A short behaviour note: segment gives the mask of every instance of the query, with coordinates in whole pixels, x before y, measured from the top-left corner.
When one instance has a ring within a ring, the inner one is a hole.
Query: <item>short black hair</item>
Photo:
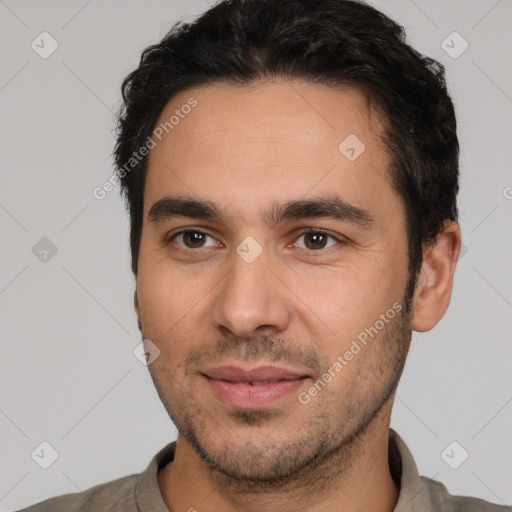
[[[403,201],[406,213],[410,277],[407,296],[412,297],[417,275],[421,267],[423,246],[434,243],[446,220],[457,221],[458,166],[459,150],[454,107],[446,88],[444,66],[437,61],[422,55],[405,43],[405,31],[401,26],[370,5],[358,0],[221,0],[189,24],[179,20],[160,42],[145,49],[138,67],[123,80],[122,87],[123,105],[120,112],[114,156],[118,177],[130,216],[130,241],[133,273],[137,276],[139,251],[143,220],[143,200],[147,157],[142,158],[127,172],[126,162],[140,149],[151,134],[162,110],[174,95],[189,88],[219,83],[245,85],[264,80],[298,79],[334,87],[351,86],[361,90],[383,115],[386,126],[383,138],[391,157],[391,169],[387,170],[392,185]]]

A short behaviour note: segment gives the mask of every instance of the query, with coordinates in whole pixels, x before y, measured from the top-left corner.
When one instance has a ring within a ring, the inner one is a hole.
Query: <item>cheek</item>
[[[200,298],[205,292],[198,279],[188,279],[181,272],[174,271],[168,264],[166,268],[162,265],[152,265],[146,267],[139,275],[137,283],[139,302],[144,328],[147,334],[161,340],[171,335],[181,324],[186,323],[186,319]]]
[[[314,336],[318,341],[318,349],[330,357],[344,351],[359,334],[371,326],[397,302],[401,301],[405,284],[405,276],[402,284],[402,276],[398,276],[381,265],[366,265],[359,268],[339,269],[326,275],[321,278],[312,280],[297,280],[294,289],[296,296],[300,298],[307,307],[300,306],[303,315],[309,317],[312,321],[303,320],[303,324],[316,325],[323,331],[322,326],[326,327],[324,336]]]

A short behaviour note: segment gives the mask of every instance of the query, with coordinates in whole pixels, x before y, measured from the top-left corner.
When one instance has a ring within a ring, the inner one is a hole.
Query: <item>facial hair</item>
[[[169,389],[169,369],[149,365],[150,373],[160,398],[182,437],[186,440],[210,470],[212,479],[218,487],[248,496],[284,489],[289,491],[295,489],[316,494],[323,492],[334,477],[348,470],[364,448],[366,432],[392,398],[402,373],[411,340],[410,311],[403,310],[347,364],[357,364],[357,372],[353,372],[342,388],[335,386],[342,379],[344,369],[307,406],[297,402],[297,410],[304,411],[297,423],[290,425],[281,417],[282,411],[270,408],[258,410],[230,410],[229,415],[238,425],[257,430],[276,420],[280,422],[264,440],[246,439],[241,441],[234,438],[223,425],[212,423],[212,419],[198,400],[180,384]],[[318,375],[323,375],[334,362],[323,361],[312,348],[298,347],[283,339],[267,336],[249,340],[227,336],[200,349],[196,349],[189,354],[183,364],[185,375],[194,374],[195,369],[228,358],[241,361],[261,361],[282,362],[310,367]],[[221,432],[221,441],[215,438],[215,432]],[[277,434],[284,431],[287,435],[283,437]]]

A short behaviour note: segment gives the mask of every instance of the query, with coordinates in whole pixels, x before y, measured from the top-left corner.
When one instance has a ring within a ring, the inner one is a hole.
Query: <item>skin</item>
[[[437,325],[448,307],[460,242],[460,231],[456,223],[447,222],[436,243],[424,249],[424,259],[412,303],[412,313],[398,313],[306,406],[298,401],[298,393],[309,389],[365,329],[372,325],[395,304],[404,304],[408,259],[404,207],[386,175],[391,160],[380,138],[384,126],[378,112],[369,112],[363,95],[355,89],[340,90],[296,81],[276,81],[245,86],[215,85],[183,91],[167,104],[157,123],[164,122],[192,96],[199,104],[150,151],[144,196],[144,214],[135,299],[135,306],[144,339],[151,339],[161,353],[149,366],[157,391],[179,432],[175,459],[158,473],[159,488],[169,510],[227,511],[393,511],[399,492],[391,477],[387,457],[390,416],[395,391],[409,347],[411,330],[426,331]],[[271,363],[311,375],[297,391],[259,410],[241,411],[216,398],[202,371],[226,363],[252,368]],[[328,195],[338,197],[367,211],[374,220],[369,228],[333,218],[290,219],[269,227],[261,215],[274,204]],[[148,216],[151,206],[166,195],[177,195],[217,203],[225,213],[224,219],[173,218],[152,222]],[[365,143],[365,149],[355,161],[349,161],[337,147],[351,133]],[[248,235],[256,240],[263,252],[250,264],[235,250]],[[320,229],[335,238],[320,238],[303,234],[305,228]],[[199,238],[172,235],[184,229],[209,235]]]

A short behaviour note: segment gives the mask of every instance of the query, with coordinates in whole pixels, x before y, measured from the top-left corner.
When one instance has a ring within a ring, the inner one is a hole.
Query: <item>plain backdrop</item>
[[[96,484],[143,470],[156,452],[177,436],[175,429],[157,395],[148,372],[132,352],[140,342],[133,305],[134,280],[129,267],[128,220],[117,189],[98,201],[91,192],[112,175],[114,113],[120,105],[120,85],[124,76],[136,66],[142,49],[158,41],[178,18],[190,20],[209,6],[205,0],[97,1],[48,1],[0,0],[0,38],[2,53],[0,72],[1,171],[0,202],[1,257],[0,274],[0,314],[2,337],[0,364],[0,510],[14,510],[53,496],[83,490]],[[477,496],[496,503],[512,504],[512,274],[511,270],[512,154],[512,73],[510,62],[512,47],[512,2],[491,0],[379,0],[372,3],[405,27],[410,45],[445,64],[448,86],[456,107],[461,148],[460,222],[465,248],[457,269],[451,306],[442,321],[430,332],[416,335],[397,395],[392,424],[413,451],[421,474],[442,481],[452,493]],[[59,458],[47,469],[42,469],[30,455],[45,441],[56,450]],[[441,455],[455,441],[454,457],[470,456],[454,470]],[[40,54],[51,50],[55,40],[59,47],[45,59]]]

